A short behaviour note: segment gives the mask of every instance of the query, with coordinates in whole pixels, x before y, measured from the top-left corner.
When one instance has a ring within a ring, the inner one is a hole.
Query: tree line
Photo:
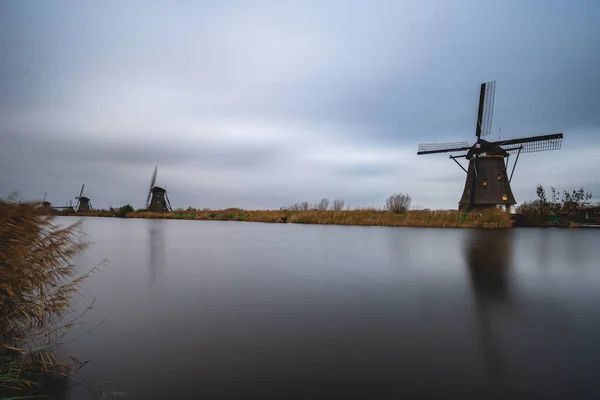
[[[285,211],[324,211],[329,210],[336,211],[340,211],[344,209],[345,201],[338,198],[334,199],[331,204],[328,198],[323,198],[317,203],[312,204],[307,201],[296,202],[288,206],[281,207],[280,210]],[[407,194],[399,193],[395,193],[387,198],[383,208],[388,211],[396,213],[403,213],[409,211],[411,204],[411,197]]]

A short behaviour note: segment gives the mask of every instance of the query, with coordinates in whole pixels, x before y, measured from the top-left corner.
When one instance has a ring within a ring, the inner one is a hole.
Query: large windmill
[[[510,183],[520,154],[560,149],[563,137],[562,133],[528,137],[515,139],[507,139],[490,142],[481,138],[490,135],[491,131],[495,91],[495,81],[481,84],[479,104],[476,127],[476,142],[472,145],[466,142],[419,144],[418,149],[418,155],[442,153],[453,153],[466,152],[466,154],[448,156],[464,170],[467,175],[463,193],[459,203],[459,210],[469,211],[475,208],[496,207],[509,211],[516,202],[511,189]],[[509,176],[507,171],[509,156],[516,153],[516,158]],[[467,170],[456,159],[466,157],[469,162]]]
[[[154,212],[166,212],[172,210],[171,206],[166,190],[162,188],[155,185],[156,178],[157,174],[157,166],[156,166],[153,173],[149,190],[146,202],[146,210]]]
[[[82,184],[82,187],[79,196],[76,197],[77,201],[76,210],[76,212],[88,212],[92,211],[91,203],[89,198],[85,196],[83,196],[84,184]]]

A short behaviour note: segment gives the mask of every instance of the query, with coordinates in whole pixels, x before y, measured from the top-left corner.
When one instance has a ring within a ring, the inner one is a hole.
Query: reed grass
[[[498,210],[487,210],[465,214],[455,211],[409,211],[405,213],[395,213],[387,211],[370,210],[316,211],[254,210],[228,209],[224,210],[194,210],[178,211],[167,213],[139,212],[126,213],[125,218],[174,219],[195,220],[238,221],[274,223],[327,224],[342,225],[385,226],[434,227],[467,228],[506,228],[512,226],[512,221],[506,213]]]
[[[100,217],[114,217],[160,219],[238,221],[272,223],[332,224],[339,225],[386,226],[429,227],[474,228],[503,228],[512,227],[513,223],[508,214],[497,209],[491,209],[475,210],[467,214],[454,210],[416,210],[399,213],[373,208],[360,208],[353,210],[309,210],[305,211],[291,210],[245,210],[238,208],[230,208],[218,210],[198,209],[180,209],[166,213],[158,213],[140,210],[123,213],[112,211],[96,211],[84,213],[72,213],[68,215]]]
[[[11,392],[12,397],[29,398],[41,377],[49,375],[53,376],[68,377],[79,362],[75,358],[65,361],[58,356],[56,351],[61,345],[60,340],[66,335],[66,331],[80,317],[72,317],[71,300],[78,291],[80,284],[96,267],[88,273],[74,278],[71,259],[85,247],[86,243],[78,243],[75,236],[77,223],[63,228],[52,224],[52,217],[43,215],[44,210],[34,203],[18,204],[0,200],[0,392]]]

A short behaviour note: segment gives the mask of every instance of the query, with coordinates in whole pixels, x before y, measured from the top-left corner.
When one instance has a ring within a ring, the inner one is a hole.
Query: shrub
[[[386,201],[386,209],[395,213],[402,213],[407,212],[410,208],[411,203],[411,199],[409,195],[400,193],[398,194],[394,193],[393,195],[389,197]]]
[[[123,218],[125,217],[128,212],[134,212],[134,208],[129,204],[126,205],[121,207],[120,207],[117,212],[117,216]]]
[[[334,199],[332,207],[334,211],[339,211],[343,210],[344,206],[344,200],[337,198],[335,199]]]
[[[557,190],[552,187],[552,200],[547,199],[545,190],[542,185],[538,185],[536,191],[538,199],[529,202],[525,202],[520,205],[517,210],[522,215],[526,216],[529,221],[536,224],[546,224],[549,216],[555,216],[568,221],[577,218],[578,212],[591,205],[590,201],[593,195],[587,192],[582,188],[576,190],[568,191],[564,190],[561,198]]]
[[[323,198],[316,206],[315,208],[320,211],[324,211],[328,209],[329,205],[329,201],[327,198]]]

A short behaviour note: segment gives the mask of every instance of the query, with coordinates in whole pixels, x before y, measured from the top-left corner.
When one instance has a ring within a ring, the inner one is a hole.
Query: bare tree
[[[591,205],[589,200],[592,198],[592,194],[585,192],[583,188],[569,192],[565,190],[563,193],[563,211],[570,215],[575,215],[577,211],[585,208]]]
[[[403,213],[407,211],[410,207],[411,203],[411,199],[409,195],[400,193],[398,194],[394,193],[393,195],[389,197],[386,201],[386,209],[395,213]]]
[[[332,207],[334,211],[339,211],[343,210],[344,206],[344,200],[337,198],[335,199],[334,199]]]
[[[310,207],[309,203],[306,201],[304,201],[299,204],[299,210],[304,211],[308,211]]]
[[[316,209],[320,211],[323,211],[328,209],[329,205],[329,200],[326,198],[324,198],[316,205]]]

